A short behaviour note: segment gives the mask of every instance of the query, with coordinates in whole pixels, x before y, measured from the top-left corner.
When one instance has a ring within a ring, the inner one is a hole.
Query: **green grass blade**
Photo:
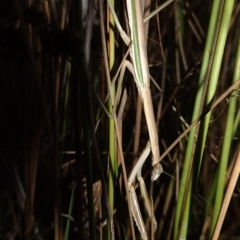
[[[210,56],[211,52],[213,52],[213,43],[216,32],[216,28],[218,16],[220,5],[220,0],[215,0],[213,4],[208,32],[204,51],[199,80],[198,83],[198,90],[195,101],[192,118],[192,123],[199,116],[202,110],[201,107],[204,100],[205,92],[204,94],[204,89],[206,82],[205,82],[209,66]],[[190,165],[194,154],[195,142],[194,138],[196,133],[197,133],[198,125],[193,127],[190,133],[184,161],[183,170],[181,180],[182,186],[188,186],[189,179],[188,174],[191,169]],[[181,213],[184,208],[184,195],[190,193],[185,193],[188,187],[184,188],[180,185],[178,200],[177,199],[176,215],[174,225],[174,239],[176,239],[178,234],[179,228],[181,224],[180,221],[180,217]],[[187,229],[188,221],[184,221],[183,229]],[[201,146],[200,152],[203,152],[203,148]],[[187,218],[187,213],[183,215]],[[201,160],[202,154],[199,156]]]
[[[109,201],[112,212],[113,212],[114,208],[114,199],[115,193],[114,189],[115,181],[117,177],[118,173],[117,159],[116,150],[116,140],[114,120],[113,118],[109,118],[109,127],[108,125],[109,131],[109,161],[110,163],[108,181],[109,193],[108,191],[109,197]],[[114,64],[115,60],[115,43],[114,45],[115,38],[114,29],[115,23],[113,18],[112,13],[109,13],[109,23],[111,27],[109,31],[109,68],[111,72],[113,69]],[[114,102],[115,100],[115,87],[113,86],[111,92],[112,90],[112,98],[109,98],[108,107],[109,105],[109,113],[112,114]],[[108,225],[108,239],[111,239],[110,232],[110,225]],[[112,5],[114,9],[114,0],[110,0],[112,4]]]
[[[226,123],[222,150],[219,168],[219,171],[217,184],[217,188],[213,213],[211,229],[211,233],[212,235],[216,223],[221,206],[225,187],[225,181],[229,156],[230,152],[233,133],[233,126],[236,108],[237,103],[237,99],[234,95],[236,93],[232,93],[229,104]],[[226,26],[223,31],[227,34],[228,24],[230,20],[232,10],[234,2],[235,1],[227,1],[224,7],[224,11],[222,20],[224,25],[226,24]],[[233,83],[237,81],[238,80],[240,76],[240,72],[239,68],[240,64],[240,46],[238,43],[238,49],[236,62],[233,80]]]
[[[68,216],[71,216],[72,214],[73,207],[74,203],[75,191],[75,186],[72,186],[72,190],[70,200],[69,208],[68,212]],[[69,238],[69,232],[71,220],[69,219],[67,219],[67,220],[64,236],[64,240],[68,240]]]

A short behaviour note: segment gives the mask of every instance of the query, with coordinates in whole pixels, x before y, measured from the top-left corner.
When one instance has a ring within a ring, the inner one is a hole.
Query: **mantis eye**
[[[157,179],[158,179],[158,178],[163,171],[163,168],[161,164],[159,163],[158,163],[154,165],[153,168],[151,175],[151,180],[154,181]]]

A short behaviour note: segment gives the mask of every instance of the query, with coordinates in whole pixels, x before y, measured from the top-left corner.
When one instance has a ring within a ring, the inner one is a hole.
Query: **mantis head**
[[[154,181],[157,179],[158,179],[158,178],[163,171],[163,168],[161,164],[159,163],[158,163],[154,165],[152,171],[151,176],[151,180]]]

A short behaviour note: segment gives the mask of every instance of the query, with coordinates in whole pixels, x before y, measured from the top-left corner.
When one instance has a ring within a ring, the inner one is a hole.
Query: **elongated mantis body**
[[[153,181],[157,179],[163,170],[161,164],[159,163],[160,155],[158,136],[151,95],[150,86],[150,81],[147,57],[146,45],[146,41],[144,33],[144,29],[142,8],[139,0],[126,0],[131,37],[130,39],[122,29],[118,21],[110,0],[108,0],[108,3],[119,31],[124,41],[130,48],[130,55],[132,63],[132,67],[128,67],[129,61],[126,65],[133,74],[142,101],[150,139],[145,149],[133,169],[128,180],[128,187],[132,214],[143,239],[148,239],[148,235],[144,224],[133,184],[137,177],[139,184],[141,193],[145,207],[149,215],[153,222],[154,230],[156,230],[157,224],[154,216],[152,216],[151,205],[144,181],[141,175],[141,170],[144,163],[151,150],[152,154],[152,165],[153,167],[151,179]]]

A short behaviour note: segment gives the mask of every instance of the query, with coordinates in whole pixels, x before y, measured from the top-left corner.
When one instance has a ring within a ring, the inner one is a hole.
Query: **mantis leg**
[[[130,199],[131,208],[134,219],[141,235],[142,239],[147,240],[148,238],[147,232],[143,221],[141,213],[138,202],[135,190],[133,186],[134,185],[130,185],[129,187]]]
[[[128,181],[128,185],[130,194],[130,198],[131,208],[134,219],[143,239],[148,239],[146,230],[142,217],[138,202],[136,195],[135,188],[134,190],[133,184],[137,178],[139,183],[141,195],[143,199],[145,207],[149,216],[152,220],[153,221],[154,231],[156,231],[157,225],[156,220],[154,214],[152,216],[151,204],[146,188],[145,183],[141,175],[141,171],[142,167],[148,156],[150,152],[151,148],[151,147],[149,140],[143,152],[139,158],[130,175]],[[162,166],[160,165],[161,169],[160,170],[162,173]]]

